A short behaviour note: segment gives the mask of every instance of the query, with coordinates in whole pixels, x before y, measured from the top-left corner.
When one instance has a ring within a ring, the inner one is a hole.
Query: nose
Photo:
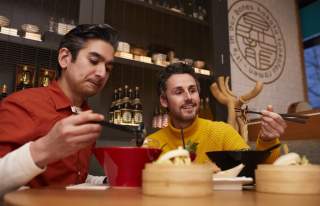
[[[99,64],[101,65],[97,66],[96,70],[95,75],[101,78],[105,78],[106,76],[106,69],[104,64]]]
[[[186,100],[190,100],[191,99],[191,95],[189,91],[186,91],[185,94],[185,98]]]

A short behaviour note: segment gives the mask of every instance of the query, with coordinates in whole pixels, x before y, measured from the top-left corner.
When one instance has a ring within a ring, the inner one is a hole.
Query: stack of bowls
[[[167,55],[165,54],[160,53],[156,53],[152,55],[152,60],[154,63],[155,64],[160,65],[164,65],[162,64],[166,61]]]
[[[31,33],[39,33],[40,30],[38,26],[30,24],[23,24],[21,27],[23,31]]]
[[[0,27],[5,27],[9,26],[10,22],[10,21],[7,17],[3,16],[0,16]]]
[[[121,40],[118,44],[118,46],[117,51],[122,52],[124,52],[129,53],[130,51],[130,44],[126,42],[121,42]]]

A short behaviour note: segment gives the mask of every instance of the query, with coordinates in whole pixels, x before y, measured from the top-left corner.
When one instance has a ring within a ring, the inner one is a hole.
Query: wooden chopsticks
[[[308,116],[299,115],[293,114],[279,114],[284,120],[291,121],[293,122],[305,124],[309,118]],[[262,115],[262,113],[260,112],[248,110],[247,108],[243,109],[239,108],[235,108],[235,111],[238,112],[245,113],[243,114],[249,113]]]

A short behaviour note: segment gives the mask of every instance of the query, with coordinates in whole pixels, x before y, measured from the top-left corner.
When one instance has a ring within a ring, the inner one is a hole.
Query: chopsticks
[[[305,116],[293,114],[279,114],[284,120],[291,121],[293,122],[305,124],[309,118],[308,116]],[[238,112],[245,113],[243,114],[249,113],[263,115],[261,112],[253,111],[246,109],[248,108],[243,109],[239,108],[235,108],[235,111]]]

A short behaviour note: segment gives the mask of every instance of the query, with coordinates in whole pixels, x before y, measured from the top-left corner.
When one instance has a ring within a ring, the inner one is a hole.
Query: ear
[[[160,96],[160,103],[162,107],[167,108],[168,108],[168,101],[166,95],[162,94]]]
[[[67,48],[61,48],[59,51],[58,57],[58,61],[60,66],[62,69],[63,70],[67,69],[68,64],[72,61],[72,56],[70,52]]]

